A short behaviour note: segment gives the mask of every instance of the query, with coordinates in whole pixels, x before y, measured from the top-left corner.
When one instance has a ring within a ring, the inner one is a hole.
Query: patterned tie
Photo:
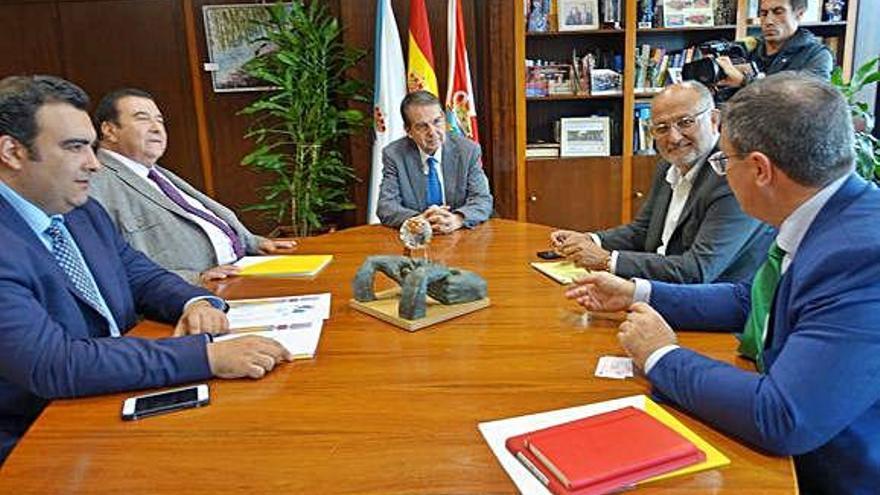
[[[184,210],[212,224],[222,231],[230,240],[236,257],[240,258],[246,253],[240,238],[227,223],[217,217],[191,205],[171,183],[157,172],[155,168],[151,168],[148,173],[148,177],[155,182],[165,195]]]
[[[738,350],[743,355],[756,361],[757,369],[764,372],[763,352],[767,330],[768,320],[775,292],[781,276],[781,263],[786,253],[774,242],[769,249],[768,257],[758,270],[755,275],[751,289],[751,308]]]
[[[428,157],[426,161],[428,165],[427,190],[427,205],[430,206],[435,205],[439,206],[442,205],[442,191],[437,168],[437,160],[433,157]]]
[[[75,289],[86,302],[110,323],[110,333],[114,336],[119,336],[118,328],[110,315],[106,314],[104,301],[93,279],[87,275],[87,267],[82,259],[73,248],[70,241],[61,228],[61,219],[53,219],[51,224],[45,231],[51,239],[52,245],[52,252],[57,262],[69,279]]]

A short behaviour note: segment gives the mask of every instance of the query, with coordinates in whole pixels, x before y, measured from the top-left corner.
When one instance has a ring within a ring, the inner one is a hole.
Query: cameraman
[[[769,75],[787,70],[807,72],[825,80],[829,80],[833,64],[832,54],[820,40],[806,29],[799,29],[799,23],[806,8],[806,0],[761,0],[759,10],[762,35],[756,38],[757,45],[748,55],[749,62],[754,62],[760,72]],[[752,72],[749,65],[734,65],[729,57],[723,56],[715,60],[728,76],[719,82],[719,86],[743,87],[759,75]]]

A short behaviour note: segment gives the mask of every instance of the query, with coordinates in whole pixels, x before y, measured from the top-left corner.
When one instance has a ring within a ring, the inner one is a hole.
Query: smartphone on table
[[[184,409],[204,406],[210,403],[208,384],[202,384],[190,386],[127,398],[123,403],[122,412],[122,419],[128,421]]]

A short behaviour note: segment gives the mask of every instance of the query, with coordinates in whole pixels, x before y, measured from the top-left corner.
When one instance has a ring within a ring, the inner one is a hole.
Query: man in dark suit
[[[92,149],[96,134],[86,111],[89,99],[77,86],[56,77],[9,77],[0,82],[0,238],[4,239],[0,256],[0,463],[50,400],[167,385],[217,377],[260,377],[290,355],[273,340],[252,338],[212,343],[209,333],[226,331],[225,302],[163,270],[120,238],[104,209],[88,197],[90,179],[100,166]],[[148,340],[121,336],[137,323],[138,313],[160,321],[177,322],[174,338]]]
[[[239,220],[233,211],[199,191],[177,175],[157,164],[166,151],[167,137],[163,115],[150,93],[137,89],[129,88],[111,92],[103,97],[95,110],[94,121],[101,142],[97,155],[104,168],[94,177],[91,194],[108,212],[127,242],[157,263],[192,283],[203,283],[233,275],[239,270],[231,264],[243,255],[275,254],[293,247],[294,241],[276,241],[252,234]]]
[[[630,310],[617,338],[653,385],[655,393],[732,435],[777,455],[794,455],[802,494],[875,494],[880,472],[880,233],[880,190],[854,174],[853,131],[849,107],[839,91],[825,81],[786,71],[745,87],[726,105],[719,152],[710,159],[717,172],[725,175],[745,212],[779,228],[774,244],[751,284],[675,285],[641,280],[629,281],[605,273],[589,275],[566,294],[590,310]],[[679,346],[671,328],[744,331],[739,351],[756,360],[758,373],[742,370]]]
[[[582,233],[566,230],[551,233],[551,245],[559,252],[578,265],[591,270],[606,270],[624,277],[641,277],[672,282],[689,283],[742,280],[750,277],[761,261],[772,238],[772,229],[742,213],[724,178],[712,173],[705,160],[717,148],[719,115],[710,93],[701,83],[690,81],[668,87],[654,98],[652,105],[652,131],[662,160],[657,164],[649,197],[631,223],[595,233]]]
[[[401,113],[404,120],[407,136],[389,144],[383,151],[383,174],[377,206],[377,214],[382,224],[397,228],[406,220],[417,215],[423,215],[436,233],[447,234],[464,227],[471,228],[487,220],[492,213],[493,199],[489,189],[488,180],[482,169],[480,146],[472,141],[458,135],[446,134],[446,121],[442,105],[434,95],[424,90],[407,94],[401,104]]]

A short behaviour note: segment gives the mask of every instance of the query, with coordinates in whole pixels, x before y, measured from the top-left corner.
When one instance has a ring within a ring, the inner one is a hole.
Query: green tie
[[[781,277],[781,265],[785,252],[774,242],[769,249],[768,258],[756,272],[751,289],[751,308],[738,350],[740,354],[756,361],[758,370],[764,372],[763,354],[764,344],[768,322],[768,318],[776,288]]]

